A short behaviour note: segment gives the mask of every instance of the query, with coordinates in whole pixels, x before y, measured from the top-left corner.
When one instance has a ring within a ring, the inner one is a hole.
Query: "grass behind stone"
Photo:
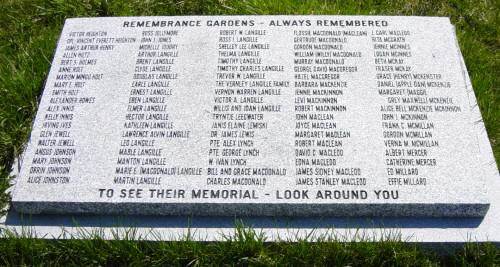
[[[7,203],[8,197],[5,192],[9,185],[9,174],[15,157],[19,156],[29,136],[37,105],[64,20],[69,17],[161,15],[274,14],[355,15],[391,15],[448,16],[457,28],[457,34],[497,162],[500,158],[500,94],[499,90],[500,64],[499,10],[496,1],[448,1],[438,0],[420,1],[416,0],[376,1],[353,1],[243,0],[204,0],[167,1],[123,0],[2,0],[0,4],[0,208]],[[0,265],[18,265],[22,264],[33,265],[49,262],[56,264],[68,263],[72,265],[102,265],[110,263],[148,263],[182,265],[194,265],[203,263],[249,265],[327,265],[432,265],[438,263],[447,263],[453,265],[500,264],[500,251],[491,245],[471,244],[460,248],[453,256],[441,257],[424,251],[419,247],[398,242],[360,243],[321,242],[311,243],[266,243],[255,235],[251,238],[241,234],[237,239],[219,243],[164,242],[105,241],[98,238],[87,240],[51,241],[26,238],[8,238],[0,241]]]

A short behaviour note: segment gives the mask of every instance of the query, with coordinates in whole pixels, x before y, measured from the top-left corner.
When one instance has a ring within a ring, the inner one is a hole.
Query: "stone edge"
[[[484,217],[489,209],[490,203],[462,203],[458,204],[442,203],[423,204],[403,203],[387,204],[381,203],[377,204],[345,203],[323,204],[314,204],[248,203],[137,203],[130,202],[114,203],[90,202],[45,202],[13,201],[12,206],[17,212],[28,214],[79,214],[134,215],[161,215],[234,216],[313,216],[317,217],[324,216],[353,217]]]

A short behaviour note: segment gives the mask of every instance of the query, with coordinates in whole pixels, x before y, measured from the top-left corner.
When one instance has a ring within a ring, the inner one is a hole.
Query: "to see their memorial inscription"
[[[13,208],[22,213],[85,213],[104,214],[322,216],[391,216],[478,217],[485,215],[490,204],[486,198],[485,175],[471,113],[475,98],[467,94],[464,75],[453,27],[447,18],[346,16],[254,16],[194,17],[137,17],[68,19],[63,28],[13,195]]]

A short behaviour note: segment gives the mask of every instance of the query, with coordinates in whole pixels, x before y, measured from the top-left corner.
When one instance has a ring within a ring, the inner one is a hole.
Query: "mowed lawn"
[[[448,16],[456,27],[459,41],[494,152],[496,160],[500,161],[500,103],[499,98],[500,56],[498,51],[500,46],[499,28],[500,10],[498,1],[421,1],[417,0],[401,1],[331,1],[255,0],[251,1],[213,0],[158,1],[150,0],[94,0],[36,0],[32,1],[0,0],[0,207],[5,207],[9,197],[5,192],[9,184],[9,174],[16,156],[21,153],[28,138],[42,88],[50,66],[57,40],[65,19],[70,17],[176,15],[296,14],[325,15],[393,15]],[[370,266],[389,265],[500,265],[500,250],[491,244],[471,244],[454,249],[448,248],[446,252],[427,249],[413,244],[406,244],[398,241],[345,243],[335,242],[328,238],[312,243],[306,242],[288,243],[284,242],[267,243],[265,237],[257,234],[253,230],[239,227],[235,229],[236,235],[225,242],[211,243],[196,243],[188,239],[178,242],[105,241],[95,237],[88,240],[51,241],[12,237],[0,240],[0,265],[42,264],[103,265],[115,264],[136,265],[164,264],[181,265],[298,265],[366,265]]]

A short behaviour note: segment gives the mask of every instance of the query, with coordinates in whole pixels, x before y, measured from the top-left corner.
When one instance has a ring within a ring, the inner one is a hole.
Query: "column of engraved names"
[[[95,53],[113,51],[116,43],[130,42],[128,39],[117,39],[109,37],[106,31],[77,31],[69,33],[61,38],[64,44],[62,58],[56,63],[60,66],[56,69],[55,83],[47,84],[46,89],[49,93],[49,103],[44,112],[41,130],[29,172],[28,183],[39,183],[62,184],[69,183],[71,179],[71,165],[77,152],[72,131],[73,122],[76,110],[86,105],[94,103],[96,98],[86,92],[89,83],[101,81],[103,77],[102,73],[91,71],[99,61]]]
[[[175,63],[178,58],[178,45],[177,41],[179,34],[179,30],[153,30],[149,31],[142,31],[136,57],[135,64],[123,126],[115,171],[114,184],[152,185],[157,186],[162,184],[162,178],[170,176],[190,174],[195,174],[200,169],[192,169],[188,170],[179,166],[173,166],[164,155],[166,149],[159,144],[163,140],[172,141],[176,139],[185,139],[190,137],[190,131],[178,129],[175,125],[169,109],[169,104],[175,94],[175,84],[179,74],[175,70]],[[162,197],[162,193],[154,189],[150,189],[147,196],[154,197]]]
[[[282,111],[280,100],[282,91],[289,87],[289,82],[278,78],[284,71],[284,66],[268,64],[265,59],[264,53],[270,53],[272,48],[267,39],[267,30],[249,29],[241,30],[219,30],[218,61],[213,102],[213,106],[207,185],[231,185],[264,187],[270,177],[285,176],[287,170],[279,166],[273,166],[271,162],[264,166],[257,166],[251,161],[263,156],[261,151],[265,148],[265,140],[260,147],[257,140],[264,138],[272,125],[268,123],[269,117],[279,115]],[[253,190],[247,190],[238,198],[259,198],[258,194]]]
[[[410,62],[413,58],[410,39],[412,34],[409,30],[379,30],[372,33],[378,94],[387,101],[380,107],[382,132],[384,138],[386,171],[388,176],[388,185],[397,186],[428,186],[429,178],[422,174],[423,169],[436,167],[439,163],[433,155],[433,151],[439,147],[439,141],[435,129],[440,126],[433,121],[433,113],[440,112],[460,112],[460,107],[454,105],[452,97],[433,97],[433,90],[440,88],[449,88],[451,83],[443,80],[441,73],[421,73],[416,71]]]
[[[295,124],[295,148],[296,184],[307,186],[321,186],[326,189],[348,186],[359,187],[354,190],[321,190],[317,192],[316,199],[344,199],[367,198],[367,192],[361,189],[366,183],[361,166],[355,166],[344,160],[344,146],[348,146],[351,135],[351,131],[348,126],[338,122],[338,118],[348,116],[349,107],[343,98],[354,84],[350,84],[347,76],[358,72],[357,59],[363,56],[362,52],[351,49],[349,44],[367,38],[367,31],[337,30],[316,30],[294,30]]]

